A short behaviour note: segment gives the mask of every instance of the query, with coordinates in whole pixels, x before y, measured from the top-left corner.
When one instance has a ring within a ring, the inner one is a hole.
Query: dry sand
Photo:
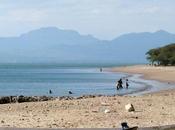
[[[4,104],[0,104],[0,127],[15,127],[32,128],[36,127],[49,128],[95,128],[99,128],[106,127],[104,128],[120,127],[121,122],[127,121],[130,126],[134,126],[136,125],[140,127],[147,126],[168,125],[175,124],[175,91],[170,90],[159,93],[133,97],[129,96],[102,97],[90,98],[86,99],[66,100],[58,100],[43,102],[28,103]],[[174,82],[174,77],[175,73],[174,67],[163,68],[159,67],[154,68],[145,66],[135,66],[133,67],[115,68],[114,71],[119,71],[133,73],[140,73],[145,74],[146,78],[154,79],[171,82]],[[134,106],[136,111],[134,112],[127,112],[125,109],[125,105],[131,102]],[[108,113],[104,113],[105,109],[109,109],[111,111]]]
[[[161,81],[166,82],[170,82],[175,83],[175,67],[163,67],[144,65],[137,65],[133,66],[119,67],[117,67],[113,68],[112,71],[115,72],[122,72],[138,74],[143,74],[144,78],[148,79],[152,79]]]
[[[175,124],[175,92],[165,92],[160,94],[148,95],[133,97],[124,96],[122,97],[118,96],[114,97],[99,97],[93,98],[72,100],[66,101],[67,100],[59,101],[59,100],[43,102],[27,103],[6,104],[0,105],[0,127],[13,127],[34,128],[38,127],[55,128],[59,127],[60,128],[91,128],[95,128],[110,127],[108,128],[116,127],[120,127],[120,123],[126,120],[131,127],[136,125],[140,127],[144,126],[148,127],[149,126],[166,125]],[[125,109],[125,105],[131,102],[134,106],[136,111],[134,112],[127,112]],[[104,113],[105,109],[109,109],[111,113]]]

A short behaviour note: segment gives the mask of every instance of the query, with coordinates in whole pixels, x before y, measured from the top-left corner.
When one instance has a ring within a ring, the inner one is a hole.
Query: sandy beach
[[[5,104],[0,104],[0,127],[11,127],[34,128],[91,128],[115,128],[113,127],[121,128],[120,123],[126,121],[129,126],[136,126],[143,127],[169,125],[175,124],[175,91],[169,90],[161,92],[157,93],[138,96],[119,96],[109,97],[105,96],[92,98],[83,99],[65,100],[59,100],[40,102],[21,103]],[[130,67],[113,68],[113,71],[118,72],[135,73],[144,74],[144,77],[148,79],[154,79],[167,82],[174,82],[175,71],[175,67],[161,67],[139,66],[134,66]],[[125,104],[132,103],[135,109],[135,112],[129,112],[125,110]],[[108,113],[105,113],[105,110],[108,110]]]
[[[56,127],[63,128],[105,128],[120,127],[120,122],[127,121],[130,126],[136,126],[142,127],[165,125],[175,124],[175,92],[163,92],[165,93],[131,97],[127,96],[119,97],[121,96],[111,97],[100,97],[84,99],[68,100],[59,100],[43,102],[28,103],[2,104],[0,106],[0,127],[12,127],[33,128],[37,127],[46,128],[58,128]],[[125,104],[132,103],[135,108],[135,112],[127,112],[125,109]],[[111,111],[108,113],[103,112],[107,109]]]
[[[159,66],[161,67],[156,66],[142,65],[137,65],[133,66],[119,67],[115,67],[111,70],[114,72],[121,72],[135,74],[143,74],[143,77],[146,79],[156,80],[164,82],[170,82],[175,83],[175,67],[165,67]]]

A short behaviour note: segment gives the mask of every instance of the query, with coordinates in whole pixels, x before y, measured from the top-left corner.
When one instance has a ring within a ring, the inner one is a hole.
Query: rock
[[[94,110],[96,109],[92,110],[92,112],[97,113],[98,111],[99,110]]]
[[[49,97],[45,96],[41,96],[40,98],[39,96],[39,101],[48,101],[49,99]]]
[[[105,109],[104,113],[110,113],[110,110],[109,109]]]
[[[78,99],[83,99],[90,98],[94,98],[98,96],[95,95],[82,95],[82,96],[75,98]]]
[[[135,111],[134,106],[131,104],[127,104],[126,106],[125,104],[125,109],[129,112]]]
[[[6,96],[7,97],[1,97],[0,100],[0,104],[3,104],[10,103],[10,97]]]
[[[110,106],[110,104],[103,102],[100,104],[103,106]]]
[[[58,100],[73,100],[75,98],[73,97],[67,96],[63,96],[58,98],[60,99]]]
[[[24,97],[25,96],[21,95],[17,97],[17,99],[18,103],[25,102]]]
[[[30,102],[44,101],[53,100],[57,98],[46,96],[25,96],[21,95],[19,96],[8,96],[0,97],[0,104],[15,103]]]
[[[11,96],[11,103],[15,103],[18,102],[17,96]]]

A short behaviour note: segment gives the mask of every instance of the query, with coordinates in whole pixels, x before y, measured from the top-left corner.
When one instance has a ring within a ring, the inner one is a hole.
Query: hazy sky
[[[0,0],[0,36],[16,36],[28,31],[42,27],[51,26],[55,26],[62,29],[71,29],[76,30],[82,34],[91,34],[98,38],[103,39],[111,39],[124,33],[133,32],[138,32],[149,31],[151,32],[162,29],[170,32],[175,33],[175,0]]]

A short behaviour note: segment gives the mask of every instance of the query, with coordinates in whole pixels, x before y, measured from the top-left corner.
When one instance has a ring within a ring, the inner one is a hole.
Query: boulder
[[[133,105],[131,104],[127,104],[126,106],[125,104],[125,109],[129,112],[135,111],[135,109]]]
[[[15,103],[19,101],[18,100],[17,96],[11,96],[11,103]]]
[[[10,97],[6,96],[7,97],[1,97],[0,100],[0,104],[3,104],[10,103]]]
[[[74,98],[70,96],[63,96],[59,97],[59,100],[73,100]]]
[[[16,102],[20,103],[25,102],[31,102],[44,101],[53,100],[57,98],[46,96],[25,96],[21,95],[19,96],[8,96],[0,97],[0,104],[12,103],[16,103]],[[71,98],[65,98],[68,99],[73,99]]]
[[[18,103],[20,103],[25,102],[25,98],[24,100],[25,97],[22,95],[18,96],[17,99]]]

